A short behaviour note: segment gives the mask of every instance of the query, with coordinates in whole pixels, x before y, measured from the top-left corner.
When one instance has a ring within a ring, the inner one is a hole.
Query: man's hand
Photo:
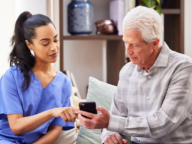
[[[114,132],[114,133],[111,134],[105,139],[104,144],[127,144],[128,141],[124,139],[123,140],[119,133]]]
[[[107,128],[109,123],[110,115],[107,109],[98,106],[98,107],[95,108],[99,111],[101,111],[101,113],[99,114],[94,114],[83,111],[79,111],[79,115],[78,115],[80,122],[82,126],[88,129],[98,129]],[[86,116],[90,118],[92,119],[88,119],[82,116],[82,115]]]

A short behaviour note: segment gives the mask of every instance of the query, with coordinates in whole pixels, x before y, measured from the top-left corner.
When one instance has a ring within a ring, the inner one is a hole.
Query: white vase
[[[111,0],[110,3],[110,11],[109,16],[110,14],[110,19],[112,19],[115,23],[117,27],[118,31],[118,35],[122,35],[123,33],[122,27],[123,19],[125,14],[124,13],[124,7],[125,3],[124,5],[124,0]]]

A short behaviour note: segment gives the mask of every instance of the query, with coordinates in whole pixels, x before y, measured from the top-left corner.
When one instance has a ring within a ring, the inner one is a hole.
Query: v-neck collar
[[[52,81],[44,88],[43,87],[43,86],[39,79],[33,71],[31,71],[35,78],[36,80],[37,78],[38,84],[39,82],[43,90],[47,88],[48,86],[49,88],[49,84],[50,85],[55,81],[57,77],[59,72],[58,73],[58,69],[56,73],[56,74]]]

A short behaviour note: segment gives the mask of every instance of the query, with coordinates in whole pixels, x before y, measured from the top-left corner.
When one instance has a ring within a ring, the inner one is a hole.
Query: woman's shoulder
[[[23,76],[21,72],[21,69],[19,67],[15,66],[11,66],[2,76],[0,80],[0,85],[3,85],[1,84],[5,85],[9,83],[13,85],[17,85],[23,82]]]
[[[20,78],[21,72],[21,68],[18,66],[14,66],[16,65],[12,66],[5,72],[3,76],[5,76],[11,78],[11,77]]]
[[[58,82],[60,86],[56,88],[61,88],[64,93],[67,93],[65,92],[70,93],[71,93],[71,80],[62,72],[58,70],[57,71],[57,82]]]
[[[71,81],[64,73],[59,70],[57,70],[57,72],[60,82],[61,82],[66,85],[71,85]]]

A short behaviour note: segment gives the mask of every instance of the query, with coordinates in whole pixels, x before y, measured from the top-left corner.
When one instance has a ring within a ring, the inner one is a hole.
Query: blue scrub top
[[[0,79],[0,139],[7,140],[14,142],[18,144],[26,144],[31,143],[37,140],[47,133],[47,131],[50,125],[55,125],[63,127],[74,127],[74,123],[65,123],[61,117],[57,118],[53,118],[33,131],[23,135],[19,136],[14,135],[10,128],[8,123],[7,114],[21,114],[25,117],[34,115],[53,108],[60,107],[70,107],[71,85],[70,81],[63,73],[58,70],[56,76],[52,81],[47,87],[43,88],[41,83],[34,73],[30,71],[29,73],[31,78],[31,82],[27,90],[23,91],[22,87],[24,79],[24,77],[19,66],[16,70],[16,66],[12,66]]]

